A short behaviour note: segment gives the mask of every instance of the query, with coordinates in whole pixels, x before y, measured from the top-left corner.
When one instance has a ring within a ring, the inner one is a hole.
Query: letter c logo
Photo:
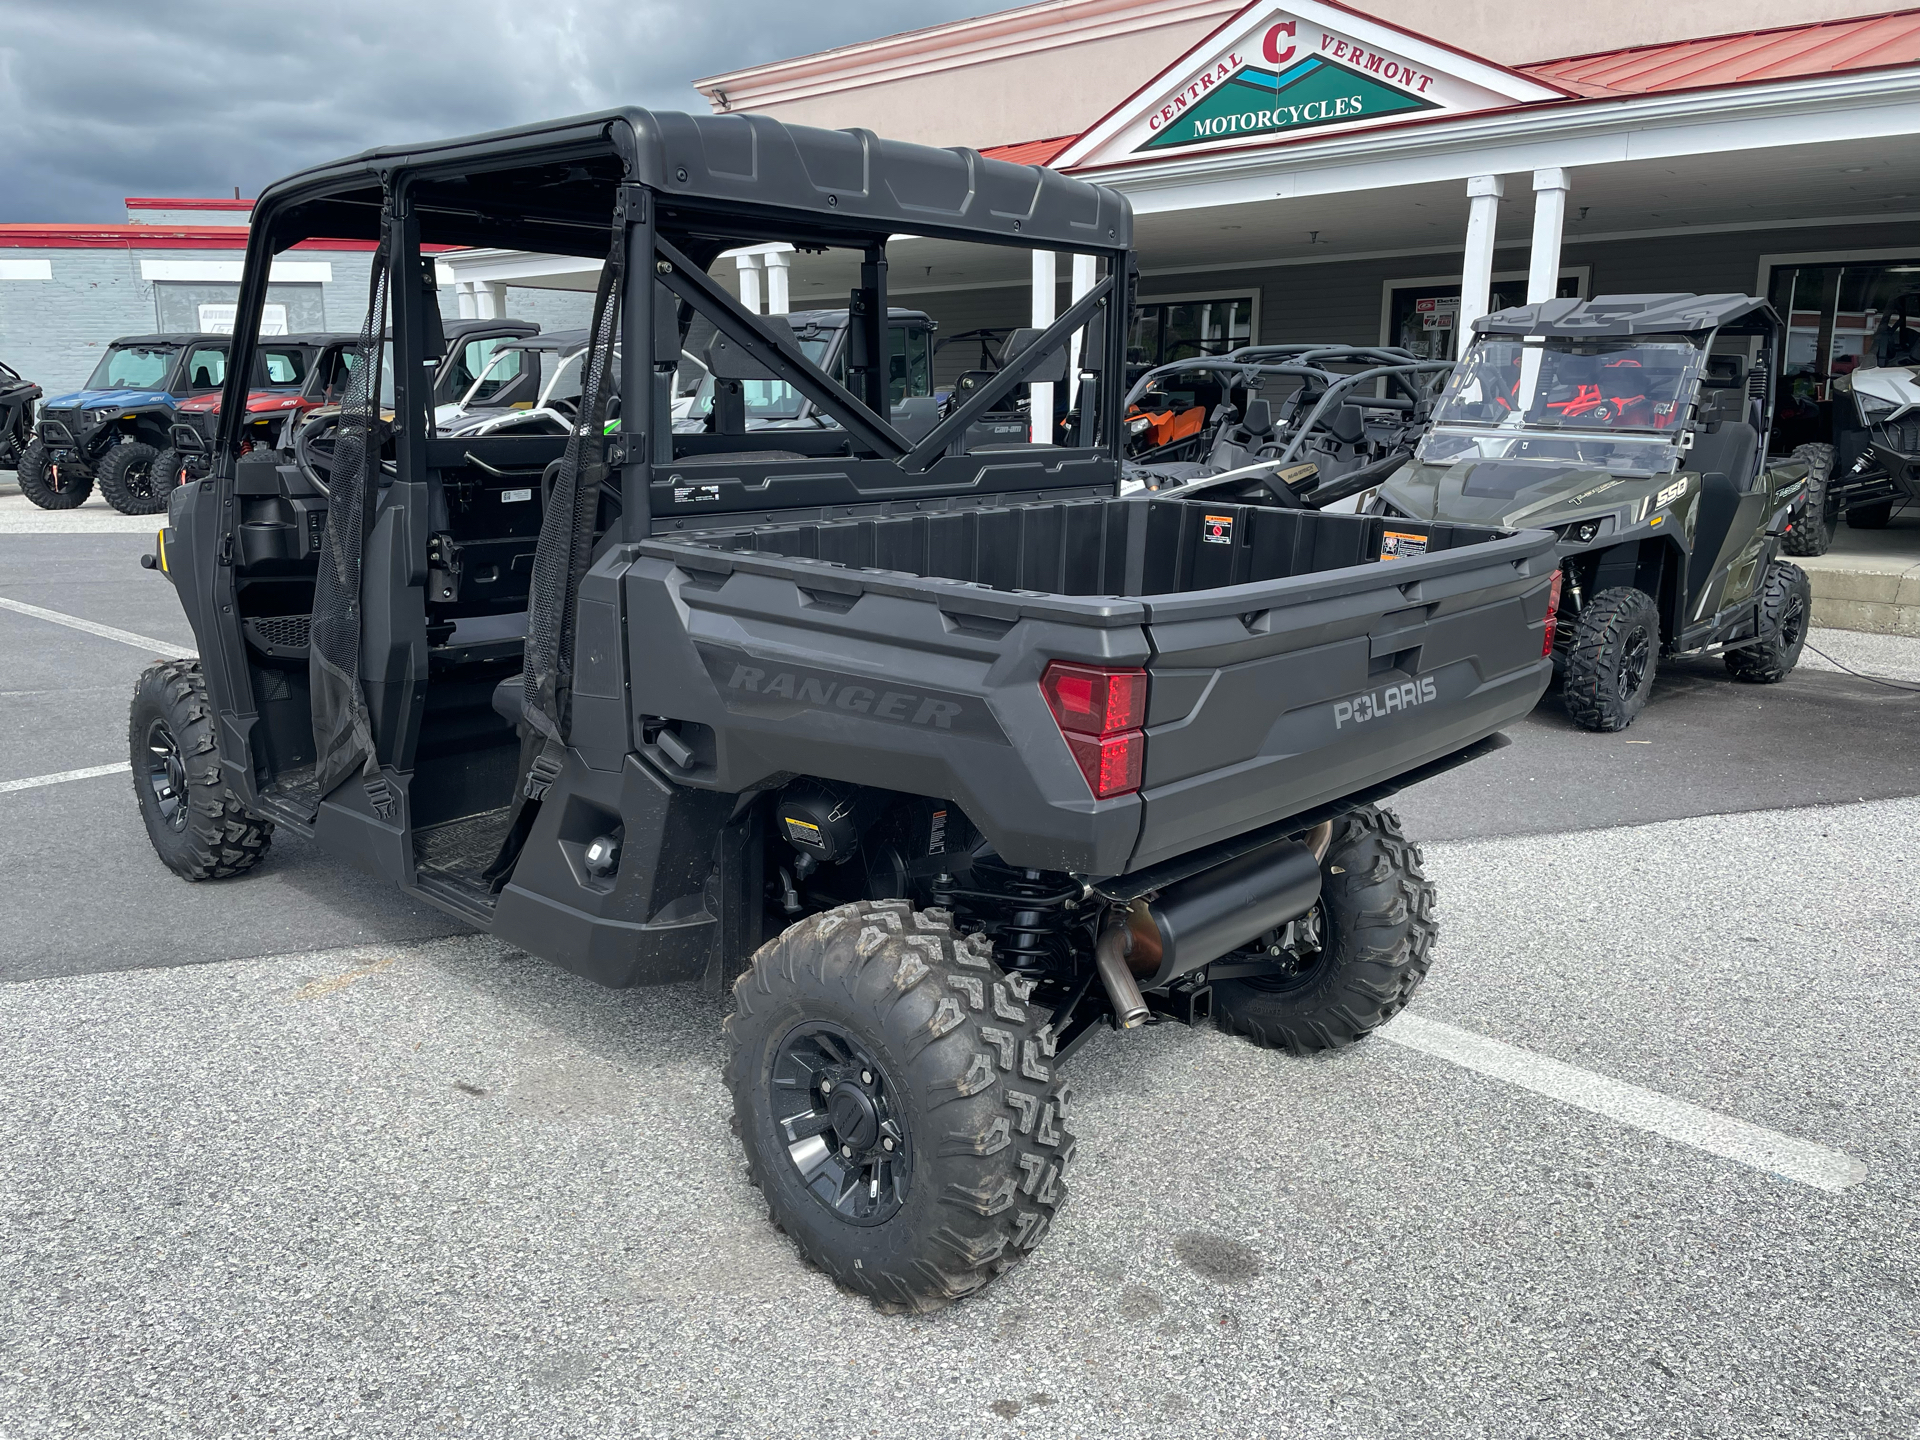
[[[1275,24],[1267,32],[1263,42],[1263,55],[1268,62],[1275,65],[1283,64],[1294,55],[1296,46],[1289,44],[1283,52],[1278,47],[1278,39],[1284,33],[1290,40],[1296,37],[1296,22],[1288,21]]]

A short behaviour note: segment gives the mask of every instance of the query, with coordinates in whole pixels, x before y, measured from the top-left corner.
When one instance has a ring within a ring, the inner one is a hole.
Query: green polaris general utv
[[[1553,529],[1560,537],[1562,589],[1554,654],[1568,716],[1588,730],[1621,731],[1645,708],[1660,658],[1721,653],[1734,680],[1775,683],[1795,668],[1812,612],[1809,582],[1801,569],[1777,557],[1809,490],[1809,471],[1827,464],[1826,447],[1804,447],[1785,459],[1766,457],[1781,323],[1765,301],[1741,295],[1657,294],[1550,300],[1483,316],[1410,463],[1383,486],[1371,513],[1410,521]],[[1407,553],[1420,553],[1418,535],[1407,535]]]

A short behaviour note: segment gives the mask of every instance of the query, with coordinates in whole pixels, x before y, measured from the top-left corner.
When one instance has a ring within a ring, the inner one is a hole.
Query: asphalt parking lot
[[[1810,661],[1781,687],[1732,686],[1715,663],[1674,666],[1650,710],[1622,737],[1575,732],[1549,699],[1500,754],[1399,798],[1441,890],[1442,943],[1411,1013],[1353,1051],[1298,1062],[1201,1029],[1098,1036],[1072,1063],[1080,1146],[1062,1219],[1032,1260],[973,1300],[931,1317],[884,1317],[803,1267],[748,1188],[719,1083],[721,1005],[686,989],[607,993],[489,940],[284,836],[245,880],[195,887],[174,880],[149,852],[124,771],[22,787],[17,782],[125,761],[125,697],[152,648],[193,643],[165,582],[136,566],[151,533],[94,506],[62,521],[0,495],[0,869],[0,1248],[0,1435],[979,1436],[1920,1436],[1920,906],[1920,696]],[[1920,642],[1819,631],[1814,641],[1846,666],[1920,682]]]

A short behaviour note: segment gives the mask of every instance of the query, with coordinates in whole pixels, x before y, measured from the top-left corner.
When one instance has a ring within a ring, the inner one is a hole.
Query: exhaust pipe
[[[1149,1012],[1127,960],[1127,952],[1132,946],[1130,927],[1125,920],[1117,917],[1107,924],[1096,944],[1096,964],[1099,976],[1122,1030],[1136,1028],[1146,1022]]]
[[[1279,841],[1169,886],[1151,905],[1136,901],[1129,913],[1131,979],[1139,975],[1133,993],[1158,988],[1307,913],[1320,896],[1321,862],[1332,835],[1330,824],[1308,832],[1302,841]]]

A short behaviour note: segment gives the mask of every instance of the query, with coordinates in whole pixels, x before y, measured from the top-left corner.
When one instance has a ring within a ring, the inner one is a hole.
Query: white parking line
[[[195,658],[197,651],[125,630],[101,624],[0,596],[0,608],[47,621],[130,646],[167,658]]]
[[[118,762],[112,764],[89,767],[9,781],[0,782],[0,793],[5,793],[24,790],[107,775],[125,773],[130,770],[130,762]]]
[[[1565,1103],[1734,1161],[1835,1194],[1864,1179],[1867,1167],[1844,1153],[1761,1127],[1631,1084],[1622,1082],[1438,1021],[1404,1013],[1375,1033],[1382,1038]]]

